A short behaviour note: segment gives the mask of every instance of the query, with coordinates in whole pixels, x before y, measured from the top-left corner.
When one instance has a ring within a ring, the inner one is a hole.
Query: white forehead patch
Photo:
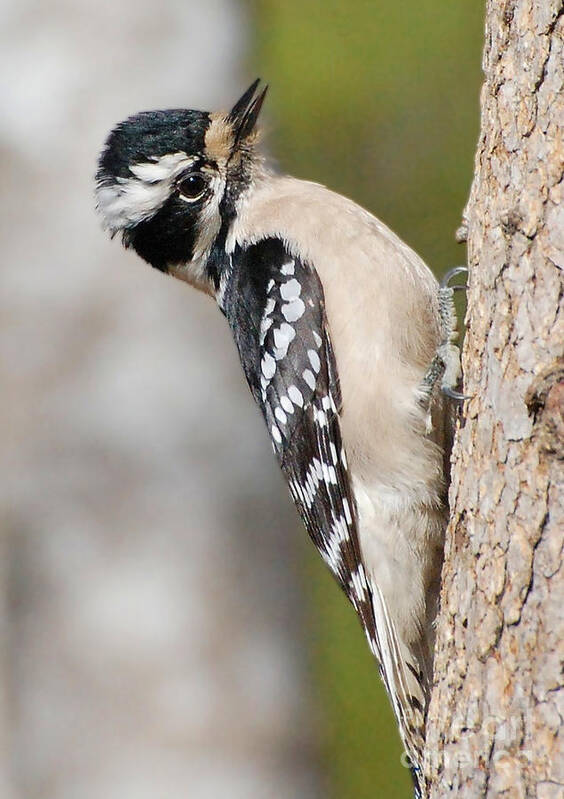
[[[100,183],[97,188],[97,204],[104,221],[104,226],[113,233],[135,225],[153,216],[168,199],[173,181],[177,176],[196,161],[196,157],[190,157],[184,152],[176,152],[133,165],[130,170],[134,177],[128,178],[118,178],[111,184]]]

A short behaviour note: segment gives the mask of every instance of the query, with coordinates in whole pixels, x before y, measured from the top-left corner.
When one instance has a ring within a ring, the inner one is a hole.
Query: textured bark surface
[[[564,21],[562,0],[490,0],[487,4],[481,130],[473,185],[467,212],[470,277],[466,337],[464,351],[465,393],[471,396],[455,445],[451,494],[452,517],[448,535],[436,658],[436,682],[428,724],[427,772],[430,797],[564,797],[562,642],[564,604],[562,554],[564,520],[562,487],[564,368],[561,361],[564,334],[560,312],[564,258],[564,92]]]

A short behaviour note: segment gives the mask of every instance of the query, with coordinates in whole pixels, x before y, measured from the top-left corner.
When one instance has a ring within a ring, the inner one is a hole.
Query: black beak
[[[257,93],[257,89],[261,79],[257,79],[253,83],[235,104],[229,113],[228,118],[235,128],[235,144],[248,136],[253,130],[255,126],[267,92],[268,86]]]

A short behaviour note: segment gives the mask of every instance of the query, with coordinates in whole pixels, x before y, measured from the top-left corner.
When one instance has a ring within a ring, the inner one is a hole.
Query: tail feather
[[[414,781],[415,797],[423,797],[421,769],[425,736],[425,720],[429,691],[429,678],[423,671],[418,659],[400,639],[381,590],[376,585],[372,584],[373,609],[378,639],[375,643],[375,655],[379,658],[381,674],[396,717],[401,738],[410,762],[410,767]]]

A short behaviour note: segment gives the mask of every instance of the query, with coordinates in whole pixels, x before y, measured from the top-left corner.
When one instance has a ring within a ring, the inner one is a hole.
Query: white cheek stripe
[[[100,184],[97,189],[97,202],[99,210],[103,217],[105,226],[112,232],[133,226],[155,214],[166,201],[170,193],[171,185],[176,176],[194,163],[198,159],[189,156],[184,152],[177,152],[153,159],[149,162],[136,164],[129,168],[134,177],[130,178],[118,178],[111,184]]]

